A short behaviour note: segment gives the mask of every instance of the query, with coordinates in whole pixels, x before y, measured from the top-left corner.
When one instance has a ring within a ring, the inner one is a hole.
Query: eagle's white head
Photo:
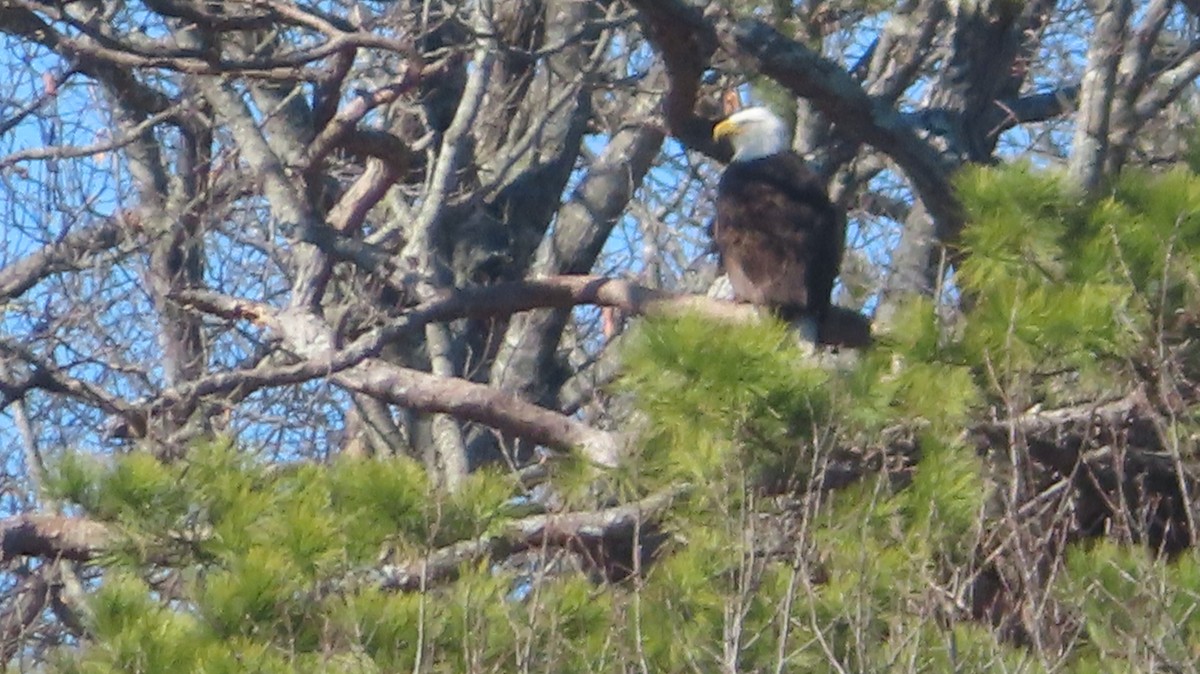
[[[748,161],[776,154],[789,149],[790,134],[783,121],[769,110],[762,107],[753,107],[738,111],[716,125],[713,131],[713,136],[716,141],[728,136],[734,149],[733,161]]]

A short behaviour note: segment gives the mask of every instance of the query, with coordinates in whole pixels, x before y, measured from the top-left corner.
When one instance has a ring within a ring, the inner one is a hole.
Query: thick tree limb
[[[107,525],[92,520],[55,515],[25,514],[0,520],[0,562],[24,556],[48,559],[64,559],[74,561],[89,561],[110,548],[114,540],[113,533]]]
[[[645,287],[628,281],[597,276],[563,275],[534,280],[504,283],[455,291],[443,299],[426,305],[423,320],[444,321],[467,317],[478,318],[516,313],[541,308],[565,308],[585,304],[613,307],[631,315],[670,316],[696,314],[718,321],[742,323],[761,319],[759,311],[750,305],[693,295],[683,295]],[[869,327],[865,318],[855,312],[835,307],[822,327],[822,337],[828,344],[856,348],[864,347],[870,342]]]
[[[1119,435],[1125,443],[1149,452],[1148,457],[1162,450],[1162,439],[1157,430],[1155,414],[1145,396],[1139,391],[1111,401],[1090,403],[1049,410],[1034,411],[1008,421],[984,423],[969,430],[968,438],[980,450],[1007,445],[1014,440],[1028,446],[1033,460],[1068,475],[1089,449],[1106,444]]]
[[[1131,32],[1127,40],[1119,69],[1123,85],[1119,94],[1123,97],[1125,105],[1129,105],[1139,97],[1147,84],[1153,80],[1151,74],[1154,68],[1154,50],[1175,4],[1174,0],[1151,0],[1148,5],[1137,29]]]
[[[1069,176],[1085,191],[1096,187],[1102,177],[1110,146],[1109,130],[1116,96],[1117,72],[1133,3],[1129,0],[1106,0],[1097,3],[1095,27],[1088,45],[1087,64],[1080,87],[1079,108],[1068,166]]]
[[[330,263],[327,253],[314,243],[324,237],[327,226],[316,214],[312,206],[288,174],[283,156],[271,146],[270,141],[254,120],[252,112],[231,86],[211,81],[203,81],[201,88],[213,109],[230,120],[230,128],[241,149],[243,159],[261,177],[264,195],[270,205],[272,215],[281,222],[294,224],[299,240],[293,246],[292,295],[290,301],[292,307],[314,308],[319,304],[329,279]],[[302,149],[294,144],[286,150],[298,156]],[[272,137],[284,136],[281,132]]]
[[[540,514],[508,521],[498,526],[498,533],[457,543],[435,551],[423,559],[370,572],[369,577],[387,589],[411,591],[455,576],[462,564],[490,557],[501,557],[526,549],[545,546],[556,547],[595,544],[609,538],[631,536],[636,528],[656,521],[662,517],[675,499],[686,491],[687,486],[679,486],[630,503],[593,511]],[[117,539],[109,525],[89,519],[47,515],[23,515],[0,520],[0,552],[6,561],[21,556],[91,562],[111,549]]]
[[[1153,78],[1147,91],[1139,99],[1133,109],[1134,123],[1141,125],[1154,117],[1180,96],[1184,90],[1193,85],[1200,72],[1200,50],[1196,50],[1177,64],[1160,72]]]
[[[327,215],[327,221],[333,230],[340,233],[358,233],[370,210],[383,199],[389,189],[403,174],[405,157],[401,156],[387,162],[372,158],[367,160],[366,169],[342,195]],[[370,245],[344,237],[330,236],[336,241],[356,243],[360,247],[356,250],[370,250]],[[370,258],[364,268],[369,271],[378,268],[379,262],[374,258]],[[392,258],[382,251],[370,251],[382,256],[384,261]],[[335,246],[330,246],[336,256],[344,253]]]
[[[499,534],[461,542],[439,549],[423,559],[397,566],[387,567],[371,574],[380,576],[380,584],[386,590],[415,591],[456,577],[462,565],[545,545],[551,547],[597,544],[608,538],[632,536],[636,528],[657,521],[686,487],[679,487],[652,495],[632,503],[594,511],[535,515],[506,523]]]
[[[602,465],[616,465],[622,449],[617,437],[591,428],[571,418],[522,400],[518,396],[483,385],[395,366],[373,358],[382,346],[404,332],[434,323],[459,319],[503,316],[538,308],[564,308],[586,303],[617,307],[630,314],[671,315],[698,312],[719,320],[746,321],[760,318],[754,307],[696,296],[681,296],[640,286],[626,281],[587,276],[563,276],[540,280],[505,283],[459,290],[416,309],[386,327],[368,334],[341,352],[323,354],[317,349],[302,365],[251,370],[241,382],[231,373],[211,376],[197,383],[194,390],[240,398],[262,387],[332,375],[341,386],[424,412],[442,412],[497,428],[504,432],[555,448],[580,451],[590,460]],[[210,293],[190,293],[184,301],[229,318],[249,318],[284,331],[296,329],[265,305],[217,296]],[[845,309],[832,312],[823,330],[835,337],[848,337],[842,344],[864,345],[869,339],[869,329],[861,316]],[[177,415],[191,409],[199,398],[186,391],[180,391],[182,409],[169,404],[161,410]],[[296,337],[291,341],[311,343],[314,339]]]
[[[996,101],[995,111],[989,114],[987,123],[995,136],[1021,124],[1045,121],[1057,118],[1075,109],[1078,102],[1079,85],[1068,85],[1052,91]]]
[[[696,313],[720,321],[744,322],[762,319],[755,307],[698,296],[676,295],[625,281],[592,276],[564,276],[538,280],[505,283],[450,292],[357,339],[342,350],[313,350],[299,363],[287,365],[263,365],[250,369],[210,374],[169,390],[139,408],[72,378],[16,346],[0,344],[15,357],[31,365],[34,374],[19,381],[2,382],[5,400],[12,400],[35,388],[68,394],[122,419],[127,437],[146,437],[162,419],[170,429],[188,418],[204,398],[216,398],[225,405],[239,402],[256,391],[323,378],[347,371],[378,355],[383,347],[403,334],[435,322],[502,316],[538,308],[563,308],[584,304],[616,307],[631,315],[677,315]],[[450,379],[427,380],[429,374],[388,365],[364,381],[348,380],[351,389],[387,393],[390,400],[419,409],[465,414],[463,418],[491,425],[503,423],[497,427],[564,450],[582,446],[598,463],[610,463],[616,446],[612,440],[576,427],[573,420],[532,404],[515,405],[520,399],[476,383],[464,391],[453,387],[462,380]],[[228,318],[250,320],[284,331],[295,329],[268,305],[203,291],[186,291],[174,298],[183,305]],[[822,337],[832,344],[855,347],[865,346],[870,341],[868,320],[852,311],[836,307],[822,327]],[[458,403],[452,398],[463,392],[476,397]]]
[[[678,486],[631,503],[593,511],[541,514],[513,520],[499,525],[497,533],[456,543],[434,551],[424,558],[399,565],[391,565],[357,574],[360,581],[379,584],[383,589],[395,591],[416,591],[454,579],[465,564],[491,558],[498,560],[520,551],[543,547],[599,550],[607,541],[630,539],[640,527],[648,530],[663,517],[675,499],[687,490],[686,486]],[[90,519],[53,516],[25,515],[0,521],[0,545],[7,559],[24,556],[46,559],[64,559],[84,562],[95,561],[117,542],[108,525]],[[28,599],[41,599],[39,605],[44,604],[46,597],[39,595]]]
[[[863,58],[862,65],[849,70],[852,76],[857,76],[860,70],[865,70],[864,88],[872,96],[888,102],[896,101],[918,76],[947,13],[947,3],[937,0],[920,0],[912,3],[900,3],[886,24],[880,37]]]
[[[361,94],[345,105],[316,136],[306,152],[305,162],[309,170],[319,167],[328,154],[353,132],[358,123],[372,110],[390,104],[400,96],[412,90],[423,75],[416,66],[410,66],[393,82],[368,93]],[[401,142],[391,150],[400,152],[390,158],[396,174],[402,174],[407,170],[410,160],[411,150]]]
[[[378,359],[371,359],[333,377],[335,382],[349,389],[423,412],[448,414],[457,419],[477,422],[536,443],[563,450],[576,451],[593,463],[608,467],[617,466],[625,452],[621,436],[592,428],[573,418],[525,401],[515,394],[461,379],[436,375],[394,365]]]
[[[343,352],[346,358],[359,358],[338,369],[345,369],[376,353],[381,346],[408,331],[420,328],[430,323],[451,321],[466,318],[492,318],[538,309],[574,307],[580,305],[609,306],[631,315],[660,316],[676,316],[696,314],[721,322],[743,323],[762,319],[760,312],[751,305],[694,295],[673,293],[640,285],[626,280],[590,275],[563,275],[531,280],[500,283],[438,292],[436,297],[350,344]],[[184,305],[227,318],[249,319],[266,324],[270,322],[274,309],[266,304],[205,292],[182,293],[177,299]],[[832,336],[845,338],[829,341],[831,345],[859,348],[870,343],[852,336],[856,331],[868,329],[865,318],[850,310],[836,307],[822,331],[829,327]],[[340,357],[327,364],[335,366],[349,361]]]
[[[601,156],[594,161],[568,201],[559,209],[554,228],[542,241],[537,250],[533,266],[534,274],[585,273],[592,268],[603,246],[661,148],[663,137],[661,129],[636,119],[649,111],[644,109],[631,113],[637,117],[613,135]],[[548,373],[553,372],[556,350],[569,319],[568,310],[529,313],[512,319],[490,373],[490,383],[516,392],[533,401],[547,405],[557,394],[558,381]]]

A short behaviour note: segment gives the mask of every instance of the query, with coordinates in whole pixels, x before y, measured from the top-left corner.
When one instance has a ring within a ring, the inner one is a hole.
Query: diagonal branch
[[[69,41],[34,12],[10,2],[0,3],[0,32],[22,38],[56,52],[65,60],[72,64],[72,68],[101,82],[118,97],[124,106],[147,115],[163,111],[172,105],[170,98],[163,92],[139,81],[129,70],[86,54],[73,51]]]
[[[136,425],[141,417],[128,403],[91,382],[75,378],[66,373],[52,362],[45,360],[23,345],[0,337],[0,360],[23,362],[30,373],[20,381],[9,380],[12,375],[5,371],[0,373],[0,410],[4,409],[14,401],[22,397],[30,390],[37,389],[59,394],[79,400]]]
[[[591,462],[606,467],[616,467],[625,452],[624,440],[620,435],[593,428],[569,416],[525,401],[515,394],[462,379],[432,374],[395,365],[376,359],[372,359],[333,377],[334,382],[348,389],[422,412],[447,414],[454,418],[484,424],[505,433],[560,450],[575,451]]]
[[[541,547],[595,547],[615,538],[631,537],[663,517],[676,499],[688,491],[687,485],[678,485],[633,502],[591,511],[538,514],[500,523],[492,534],[458,542],[434,551],[424,558],[399,565],[389,565],[355,574],[358,580],[377,584],[386,591],[414,591],[455,578],[464,564],[489,558],[500,559],[523,550]],[[63,559],[83,562],[94,561],[118,544],[118,538],[110,524],[85,518],[41,515],[21,515],[0,520],[0,553],[5,561],[23,556],[44,559]]]
[[[632,315],[670,316],[696,313],[722,322],[750,322],[763,318],[752,306],[698,296],[676,295],[621,280],[592,276],[562,276],[539,280],[504,283],[449,292],[364,335],[340,350],[316,350],[294,365],[264,364],[250,369],[213,373],[168,390],[139,408],[69,376],[13,344],[0,343],[4,351],[30,365],[34,373],[21,382],[0,382],[5,401],[10,401],[35,388],[70,395],[124,420],[130,437],[146,437],[155,420],[168,420],[172,428],[188,418],[205,398],[218,398],[223,404],[234,404],[262,389],[284,386],[345,374],[344,385],[353,390],[381,395],[396,403],[427,411],[447,412],[553,447],[569,450],[582,449],[595,463],[612,464],[619,451],[619,442],[568,417],[487,386],[398,367],[374,360],[385,346],[406,333],[433,323],[468,318],[489,318],[542,308],[566,308],[583,304],[614,307]],[[301,322],[291,321],[268,305],[204,291],[183,291],[173,298],[183,306],[231,319],[249,320],[286,333]],[[871,340],[866,319],[850,310],[834,308],[821,332],[834,338],[832,343],[855,347],[865,346]],[[370,366],[349,372],[369,360]]]
[[[18,297],[48,276],[58,273],[85,268],[96,254],[119,247],[128,242],[131,223],[124,221],[128,218],[123,214],[113,217],[96,226],[74,231],[56,242],[48,244],[19,260],[0,269],[0,301]]]
[[[281,222],[294,226],[298,240],[293,247],[293,272],[291,306],[308,308],[317,306],[323,296],[330,272],[330,262],[325,251],[314,243],[324,237],[327,226],[319,219],[301,191],[295,184],[283,159],[272,147],[250,110],[232,85],[214,81],[205,81],[202,85],[205,97],[217,112],[228,119],[231,132],[241,149],[242,155],[246,162],[262,179],[263,192],[274,216]]]
[[[630,4],[637,9],[643,30],[662,57],[667,69],[668,85],[663,104],[666,120],[672,134],[686,146],[721,161],[728,161],[731,156],[731,149],[713,141],[712,130],[717,120],[704,118],[694,112],[700,89],[701,77],[710,64],[718,43],[715,29],[698,6],[681,0],[631,0]]]
[[[404,73],[392,82],[373,91],[360,94],[334,115],[333,119],[320,131],[306,151],[305,163],[310,171],[318,168],[328,154],[341,144],[345,137],[352,133],[357,125],[369,112],[392,102],[402,95],[412,90],[424,75],[414,66],[405,67]],[[411,150],[401,143],[402,154],[391,158],[397,173],[403,173],[410,162]]]
[[[437,583],[454,579],[465,564],[542,546],[559,547],[595,544],[614,537],[634,535],[638,527],[659,520],[677,497],[686,491],[686,486],[679,486],[646,497],[635,502],[593,511],[559,513],[535,515],[505,523],[499,533],[457,543],[437,550],[423,559],[396,566],[389,566],[371,574],[378,577],[383,590],[416,591]]]

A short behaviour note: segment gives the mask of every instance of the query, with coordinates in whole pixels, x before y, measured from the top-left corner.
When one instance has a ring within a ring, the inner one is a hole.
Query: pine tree
[[[1068,409],[1080,400],[1114,400],[1151,385],[1156,402],[1195,377],[1195,305],[1200,289],[1200,178],[1187,171],[1126,175],[1098,199],[1084,199],[1054,175],[1021,166],[966,173],[959,186],[972,218],[951,288],[969,309],[954,315],[930,300],[912,301],[873,348],[834,368],[815,363],[780,324],[724,325],[693,317],[645,320],[625,349],[624,376],[612,393],[629,400],[637,450],[619,470],[602,472],[568,459],[552,460],[542,500],[508,475],[481,471],[453,495],[445,494],[411,461],[342,459],[327,465],[266,466],[226,443],[205,444],[174,465],[137,453],[106,463],[68,456],[54,469],[54,494],[117,533],[89,586],[88,641],[62,646],[55,672],[859,671],[1183,671],[1196,657],[1200,559],[1168,545],[1188,519],[1161,506],[1179,494],[1155,482],[1153,457],[1127,432],[1124,464],[1096,453],[1119,438],[1100,428],[1084,432],[1069,472],[1049,460],[1026,423],[1042,409]],[[547,508],[617,517],[631,503],[644,515],[595,537],[565,519],[538,519]],[[1181,460],[1191,457],[1194,419],[1160,416],[1160,435]],[[1119,470],[1141,468],[1127,484]]]

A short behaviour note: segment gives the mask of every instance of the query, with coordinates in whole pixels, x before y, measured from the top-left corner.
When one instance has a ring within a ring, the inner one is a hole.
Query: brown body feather
[[[845,232],[844,218],[833,205],[817,175],[793,152],[787,151],[761,158],[730,163],[720,181],[716,203],[717,215],[713,230],[713,239],[738,300],[771,307],[787,320],[812,315],[819,323],[828,310],[834,281],[839,271]]]

